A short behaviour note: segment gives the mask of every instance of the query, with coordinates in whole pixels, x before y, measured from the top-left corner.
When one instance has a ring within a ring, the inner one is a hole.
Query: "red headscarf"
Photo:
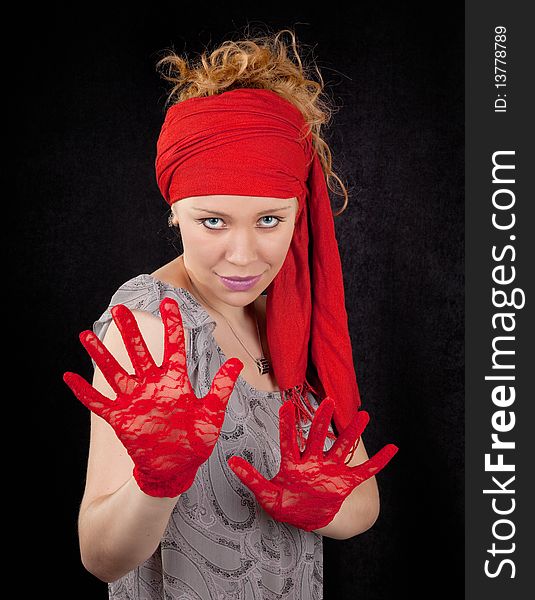
[[[307,368],[312,361],[325,394],[335,400],[334,422],[339,434],[355,416],[361,404],[353,363],[351,342],[349,335],[341,264],[328,191],[320,159],[313,147],[311,136],[301,110],[272,90],[241,88],[210,96],[190,98],[168,108],[157,144],[156,171],[157,184],[169,205],[186,197],[205,195],[249,195],[286,199],[297,196],[299,206],[292,240],[282,268],[267,289],[266,315],[267,335],[274,373],[284,401],[291,398],[301,414],[310,418],[314,411],[306,396],[308,390],[318,393],[307,379]]]

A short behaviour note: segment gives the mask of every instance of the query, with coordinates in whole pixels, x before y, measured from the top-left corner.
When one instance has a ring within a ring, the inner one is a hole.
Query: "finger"
[[[111,312],[113,318],[122,336],[127,351],[135,371],[136,375],[141,376],[146,375],[154,371],[157,367],[142,336],[138,325],[132,312],[124,305],[118,304],[112,307]]]
[[[393,444],[387,444],[371,458],[360,465],[350,468],[354,473],[354,479],[360,483],[375,475],[386,466],[386,465],[397,452],[399,448]]]
[[[107,420],[109,413],[114,407],[114,402],[102,394],[88,383],[88,382],[79,375],[71,372],[67,372],[63,374],[63,379],[78,399],[90,410],[99,416]]]
[[[323,454],[323,450],[327,433],[335,406],[333,398],[327,396],[321,402],[315,413],[307,440],[305,449],[303,455],[303,460],[314,459],[319,459]]]
[[[237,476],[255,495],[258,500],[262,505],[270,508],[274,508],[280,492],[278,487],[265,478],[249,463],[243,457],[233,456],[226,461],[231,469]]]
[[[132,390],[136,384],[136,380],[122,367],[97,336],[91,330],[87,330],[80,333],[79,338],[83,346],[94,361],[116,394],[123,393],[127,393]]]
[[[178,372],[186,372],[186,359],[185,340],[182,316],[177,301],[171,298],[167,297],[160,302],[160,312],[165,331],[164,344],[164,351],[162,367],[168,370],[172,370]]]
[[[300,461],[301,454],[297,440],[297,435],[295,405],[291,400],[287,400],[279,409],[279,430],[281,461],[281,467],[288,466],[286,463],[290,463],[295,464]]]
[[[228,401],[235,386],[236,381],[244,365],[238,358],[230,358],[220,367],[212,382],[209,393],[203,399],[203,408],[220,417],[222,425]]]
[[[355,443],[357,439],[361,436],[370,419],[369,413],[363,410],[357,412],[356,416],[342,432],[328,452],[329,458],[333,458],[338,462],[346,458],[348,453]]]

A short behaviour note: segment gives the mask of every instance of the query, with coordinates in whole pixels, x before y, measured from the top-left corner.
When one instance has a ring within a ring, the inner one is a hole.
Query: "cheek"
[[[219,252],[218,247],[218,236],[214,235],[210,235],[204,227],[195,223],[184,226],[181,230],[181,234],[184,251],[188,258],[190,265],[199,267],[213,264]]]
[[[292,225],[282,230],[279,235],[273,236],[270,240],[266,240],[265,249],[266,256],[270,258],[269,262],[274,265],[282,265],[288,252],[292,239],[294,229]]]

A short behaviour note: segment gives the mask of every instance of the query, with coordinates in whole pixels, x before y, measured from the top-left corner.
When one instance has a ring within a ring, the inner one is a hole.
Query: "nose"
[[[246,266],[257,260],[258,253],[257,250],[257,234],[252,228],[235,228],[230,232],[226,239],[227,243],[226,254],[226,258],[228,262],[239,266]]]

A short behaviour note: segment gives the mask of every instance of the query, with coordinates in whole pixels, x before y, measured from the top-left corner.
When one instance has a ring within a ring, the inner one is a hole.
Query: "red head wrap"
[[[293,400],[301,413],[306,415],[304,404],[313,412],[306,396],[307,389],[316,392],[306,377],[308,364],[312,360],[325,393],[335,400],[334,423],[339,433],[350,423],[361,404],[354,368],[345,302],[341,264],[327,185],[319,157],[313,148],[312,139],[301,111],[272,90],[241,88],[211,96],[191,98],[169,107],[157,144],[156,175],[161,194],[169,204],[186,197],[205,195],[249,195],[286,199],[297,196],[299,207],[292,240],[282,268],[267,289],[266,313],[267,335],[274,373],[283,398]]]

